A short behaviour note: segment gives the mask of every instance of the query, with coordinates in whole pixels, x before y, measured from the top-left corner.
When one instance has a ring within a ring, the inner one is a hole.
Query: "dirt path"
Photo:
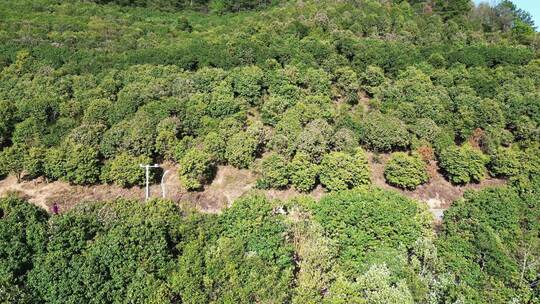
[[[112,200],[121,198],[128,199],[144,200],[144,189],[139,187],[124,189],[113,185],[79,186],[73,186],[63,182],[58,182],[47,183],[41,179],[17,183],[15,177],[10,176],[0,182],[0,197],[14,192],[46,210],[51,209],[52,204],[57,203],[62,211],[68,210],[77,204],[93,201]],[[166,192],[166,198],[178,202],[186,202],[201,211],[211,213],[218,213],[242,195],[255,187],[257,176],[249,170],[237,169],[230,166],[220,166],[212,183],[199,192],[186,192],[181,189],[176,167],[172,164],[164,164],[163,168],[168,171],[164,180]],[[504,185],[506,181],[498,179],[488,179],[479,184],[472,184],[464,186],[455,186],[445,180],[443,176],[435,170],[431,170],[431,179],[428,184],[420,186],[414,191],[406,191],[395,188],[385,183],[383,172],[385,164],[390,155],[380,155],[376,163],[370,153],[370,164],[373,184],[382,188],[396,190],[409,197],[427,203],[436,220],[440,220],[444,211],[448,208],[453,201],[462,197],[464,192],[469,189],[479,189],[490,186]],[[269,190],[263,192],[271,199],[288,199],[301,194],[291,188],[284,190]],[[161,197],[162,193],[159,183],[150,187],[151,197]],[[318,199],[326,192],[319,186],[311,194],[314,198]],[[434,162],[431,167],[437,168]]]
[[[465,190],[478,190],[486,187],[501,186],[506,184],[506,181],[502,179],[488,178],[477,184],[468,184],[464,186],[457,186],[452,184],[443,177],[437,170],[437,165],[435,161],[432,161],[428,168],[430,175],[430,181],[426,184],[420,186],[413,191],[402,190],[386,184],[384,177],[384,166],[389,159],[390,154],[379,154],[378,161],[374,161],[374,155],[370,152],[369,157],[373,184],[382,188],[395,190],[409,197],[426,203],[438,222],[442,219],[443,212],[449,208],[452,202],[463,197]]]

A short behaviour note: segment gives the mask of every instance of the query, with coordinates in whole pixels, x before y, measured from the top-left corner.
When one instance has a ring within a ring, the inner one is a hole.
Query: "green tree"
[[[171,118],[166,118],[159,122],[157,126],[157,134],[155,144],[155,149],[158,154],[162,155],[166,159],[171,161],[174,157],[174,147],[178,141],[178,135],[180,134],[181,122],[178,117],[169,117]]]
[[[344,303],[344,298],[349,303],[368,303],[373,304],[394,303],[392,304],[406,303],[410,304],[415,303],[413,296],[407,285],[406,281],[402,279],[396,282],[387,266],[383,265],[373,265],[363,274],[357,278],[355,282],[351,282],[339,276],[336,281],[332,286],[329,291],[330,296],[326,299],[324,303]]]
[[[529,281],[537,279],[538,271],[530,268],[529,262],[538,258],[538,225],[520,225],[531,216],[538,216],[538,205],[534,204],[529,207],[523,206],[531,203],[520,198],[514,190],[502,187],[487,189],[476,192],[466,192],[463,199],[456,201],[445,213],[443,225],[437,247],[443,261],[446,271],[452,271],[456,276],[455,280],[463,283],[455,285],[453,292],[447,298],[452,301],[457,300],[456,296],[462,294],[472,302],[479,303],[487,301],[495,301],[504,302],[512,300],[519,301],[534,298]],[[489,286],[499,286],[494,291]]]
[[[225,152],[225,157],[228,163],[238,168],[247,168],[255,159],[259,152],[262,143],[261,132],[263,131],[256,126],[252,126],[250,129],[234,134],[229,140]]]
[[[385,166],[384,171],[385,180],[390,184],[403,189],[413,190],[418,186],[423,184],[429,181],[429,176],[426,169],[426,165],[419,155],[409,155],[403,152],[398,152],[393,154],[388,162]]]
[[[375,112],[374,112],[367,115],[362,122],[361,129],[361,142],[368,148],[375,151],[383,152],[408,148],[409,143],[409,134],[404,123],[397,118],[387,115]]]
[[[232,73],[232,84],[234,92],[240,96],[246,98],[249,103],[253,105],[259,105],[259,98],[261,94],[262,83],[264,74],[260,68],[256,66],[247,66],[245,67],[239,68]]]
[[[323,155],[329,151],[330,147],[330,142],[333,131],[332,127],[324,120],[320,119],[316,119],[308,123],[296,139],[296,151],[305,153],[311,157],[316,163],[320,162]]]
[[[13,174],[16,176],[18,184],[20,182],[24,171],[24,159],[27,153],[26,149],[23,145],[19,144],[15,144],[5,149],[0,153],[0,172],[3,172],[5,174]]]
[[[351,154],[359,145],[358,136],[351,130],[346,128],[341,128],[334,134],[332,142],[332,146],[333,150],[338,151],[350,152]]]
[[[72,183],[78,185],[83,185],[94,184],[99,180],[100,172],[100,168],[99,155],[97,150],[91,147],[75,144],[71,144],[67,148],[65,161],[63,165],[63,169],[66,175],[62,178]]]
[[[325,235],[329,236],[336,246],[338,268],[343,276],[349,280],[353,281],[368,270],[377,254],[383,251],[390,251],[389,256],[376,263],[386,263],[390,266],[392,258],[397,255],[406,254],[408,249],[412,248],[419,237],[428,236],[432,233],[431,227],[432,217],[428,210],[421,204],[394,191],[389,191],[376,188],[359,188],[352,190],[334,192],[324,196],[317,202],[310,205],[314,220],[322,226]]]
[[[351,104],[355,104],[358,102],[358,98],[359,82],[357,74],[349,67],[345,67],[343,68],[339,68],[335,73],[336,77],[335,82],[337,87],[339,91],[340,97],[346,102]]]
[[[289,168],[286,159],[282,156],[278,154],[273,153],[263,158],[261,165],[261,176],[257,183],[258,186],[265,189],[272,188],[277,188],[277,189],[286,187],[289,183]]]
[[[37,256],[44,251],[47,239],[47,223],[48,217],[45,211],[35,206],[16,197],[12,196],[0,199],[0,213],[2,216],[0,219],[0,274],[2,274],[0,281],[0,298],[2,303],[31,303],[39,300],[32,297],[25,280],[27,273],[32,270]]]
[[[435,10],[442,15],[445,19],[449,19],[459,17],[466,15],[470,11],[473,6],[472,1],[468,0],[436,0],[434,4],[435,4]]]
[[[439,165],[444,171],[451,182],[457,184],[465,184],[471,182],[478,182],[485,178],[487,171],[485,166],[489,161],[489,157],[485,155],[480,151],[468,144],[461,146],[450,146],[442,151],[439,156]]]
[[[320,166],[320,176],[319,176],[321,184],[330,191],[344,190],[353,188],[358,186],[370,184],[370,176],[367,158],[363,150],[362,151],[359,147],[354,154],[349,154],[342,152],[331,152],[323,157]]]
[[[304,153],[299,152],[293,158],[289,165],[290,179],[291,184],[298,190],[302,192],[309,192],[315,187],[317,182],[317,178],[319,174],[319,166],[313,163],[312,162],[310,156]]]
[[[498,147],[495,151],[493,155],[491,155],[491,159],[488,165],[491,174],[495,176],[510,177],[518,175],[523,167],[522,163],[523,159],[521,151],[513,147],[506,148],[504,147]]]
[[[211,180],[215,173],[216,168],[211,154],[196,148],[193,148],[187,151],[187,152],[179,162],[179,175],[182,186],[189,190],[197,190],[201,189],[203,185]]]
[[[0,100],[0,145],[4,145],[8,140],[11,136],[11,132],[12,133],[15,126],[15,116],[16,110],[13,104],[5,100]]]
[[[102,181],[108,183],[112,183],[121,187],[144,186],[145,182],[145,169],[140,168],[140,164],[150,164],[152,161],[148,156],[133,156],[126,153],[123,153],[118,155],[113,159],[106,162],[102,169],[101,178]],[[151,169],[150,181],[154,180],[154,173]]]
[[[28,151],[24,158],[24,169],[26,173],[30,177],[35,178],[44,175],[44,166],[46,151],[46,149],[42,147],[31,147]]]

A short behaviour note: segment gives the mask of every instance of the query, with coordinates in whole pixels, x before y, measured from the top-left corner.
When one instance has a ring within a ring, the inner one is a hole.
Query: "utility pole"
[[[165,181],[165,177],[169,172],[171,170],[166,170],[162,176],[161,182],[162,194],[162,198],[165,199],[166,197]]]
[[[157,168],[161,167],[157,164],[151,165],[147,164],[147,165],[140,164],[139,166],[142,168],[145,168],[146,178],[146,187],[145,196],[145,200],[146,202],[149,198],[149,185],[150,179],[149,172],[150,168]]]

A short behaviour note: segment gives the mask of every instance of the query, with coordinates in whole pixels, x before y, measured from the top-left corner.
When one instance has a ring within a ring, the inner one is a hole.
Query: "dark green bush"
[[[365,117],[361,125],[361,133],[360,137],[361,141],[368,149],[379,152],[384,152],[404,149],[408,147],[410,142],[409,138],[409,134],[404,123],[397,118],[376,112],[372,112]]]
[[[126,153],[123,153],[118,155],[113,159],[106,162],[102,170],[101,177],[102,182],[112,183],[121,187],[144,186],[145,184],[145,169],[139,166],[142,165],[152,164],[152,160],[148,157],[142,156],[135,157]],[[155,178],[154,170],[150,169],[150,182]]]
[[[215,173],[215,165],[211,154],[193,147],[192,149],[188,150],[179,162],[179,175],[182,186],[188,190],[200,190],[206,182],[210,182]]]
[[[426,165],[419,155],[409,155],[403,152],[398,152],[393,154],[388,162],[385,166],[384,171],[384,175],[387,182],[392,185],[404,189],[413,190],[418,186],[423,184],[429,181],[429,175],[426,169]]]
[[[330,191],[343,190],[354,188],[363,185],[368,185],[370,182],[370,174],[366,155],[362,149],[358,148],[354,154],[350,154],[342,152],[331,152],[323,156],[320,166],[320,183]]]
[[[447,177],[452,183],[459,184],[465,184],[471,182],[479,182],[486,177],[487,170],[485,166],[489,161],[489,157],[485,155],[480,151],[467,144],[460,146],[450,146],[442,151],[439,156],[439,165],[444,171]]]
[[[261,177],[257,182],[257,186],[264,189],[273,188],[277,188],[277,189],[285,187],[289,184],[289,167],[286,160],[283,156],[276,154],[271,154],[263,158],[261,165]]]
[[[319,174],[320,167],[312,162],[310,156],[304,153],[299,152],[293,158],[289,165],[290,181],[294,188],[302,192],[308,192],[314,188],[317,182],[317,178]]]

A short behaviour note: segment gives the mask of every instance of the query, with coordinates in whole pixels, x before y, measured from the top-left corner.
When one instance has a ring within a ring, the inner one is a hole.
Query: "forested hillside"
[[[475,6],[467,0],[346,0],[342,1],[120,0],[3,0],[0,6],[0,176],[16,175],[18,181],[40,178],[80,185],[112,184],[126,188],[144,184],[145,173],[138,164],[173,163],[178,169],[179,187],[187,191],[201,191],[213,180],[219,165],[251,170],[258,176],[256,191],[241,198],[217,216],[192,211],[189,202],[152,201],[145,204],[124,200],[81,204],[63,214],[49,214],[12,195],[0,202],[0,302],[14,303],[540,303],[540,39],[530,15],[509,1]],[[508,181],[506,186],[467,193],[446,211],[442,225],[436,229],[424,203],[373,186],[371,162],[379,162],[384,154],[384,175],[385,183],[406,192],[428,184],[435,173],[458,187],[494,177]],[[282,201],[266,199],[264,191],[289,189],[306,195]],[[309,195],[317,187],[327,192],[320,200]],[[161,173],[151,176],[156,183]]]

